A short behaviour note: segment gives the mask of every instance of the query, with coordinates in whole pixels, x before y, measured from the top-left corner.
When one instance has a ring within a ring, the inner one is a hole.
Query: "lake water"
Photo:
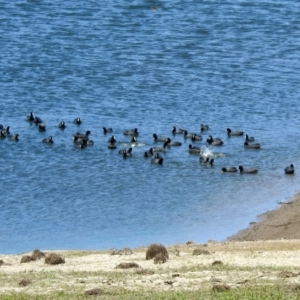
[[[0,140],[1,181],[0,186],[0,253],[18,253],[35,249],[103,249],[142,246],[156,241],[166,245],[188,241],[205,242],[209,239],[223,240],[245,227],[261,213],[277,207],[277,202],[286,200],[298,191],[300,184],[297,170],[300,163],[299,149],[300,107],[300,34],[300,1],[179,1],[114,1],[110,3],[89,0],[84,2],[27,0],[0,3],[0,123],[20,136],[19,143],[7,138]],[[171,132],[173,125],[200,134],[200,123],[209,124],[210,130],[202,134],[204,140],[194,143],[216,159],[212,168],[199,164],[199,155],[188,154],[189,140],[184,139],[182,135],[172,136]],[[163,154],[164,162],[162,166],[150,164],[151,159],[142,157],[144,152],[154,145],[152,133],[164,135],[181,142],[183,146],[170,148]],[[262,145],[260,150],[244,150],[244,137],[227,137],[226,128],[244,131]],[[139,129],[138,144],[133,147],[133,157],[123,159],[118,150],[131,146],[130,139],[122,131],[133,128]],[[72,139],[74,132],[90,130],[94,146],[78,149]],[[257,175],[223,174],[221,168],[230,165],[259,168]],[[24,120],[31,111],[46,123],[46,132],[39,132],[36,126]],[[103,135],[102,126],[111,127],[117,140],[117,150],[110,150],[107,141],[112,134]],[[225,144],[221,147],[207,147],[206,140],[209,135],[222,138]],[[293,162],[296,171],[294,176],[285,176],[283,169]],[[41,141],[49,135],[53,135],[54,145],[46,145]],[[71,122],[78,116],[83,120],[79,127]],[[64,119],[66,130],[57,129],[57,124]]]

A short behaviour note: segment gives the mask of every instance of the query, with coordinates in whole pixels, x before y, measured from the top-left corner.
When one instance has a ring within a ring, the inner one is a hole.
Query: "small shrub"
[[[0,266],[4,265],[4,262],[1,258],[0,262]]]
[[[191,245],[195,243],[192,241],[188,241],[187,240],[186,245]]]
[[[156,264],[160,263],[164,263],[168,260],[168,256],[164,255],[166,254],[161,253],[157,254],[154,258],[154,263]]]
[[[52,254],[48,254],[45,258],[45,263],[47,264],[54,265],[66,263],[65,262],[64,258],[54,253],[50,253]]]
[[[20,286],[24,287],[29,285],[30,283],[31,285],[31,280],[25,279],[24,279],[19,282],[19,286]]]
[[[33,256],[25,255],[23,257],[22,255],[21,262],[21,263],[25,263],[30,262],[35,260],[31,257]]]
[[[211,253],[207,250],[205,250],[198,248],[196,250],[195,248],[192,254],[193,255],[208,255]]]
[[[137,264],[133,262],[128,262],[130,263],[121,263],[114,268],[119,269],[126,269],[135,268],[139,268],[141,267]]]
[[[102,289],[98,288],[93,288],[95,289],[91,289],[84,292],[85,296],[96,296],[103,295],[103,293],[104,293]]]
[[[223,262],[219,260],[215,260],[212,264],[213,266],[218,265],[223,265]]]
[[[35,249],[34,251],[33,249],[32,255],[31,255],[34,260],[40,259],[44,257],[45,257],[45,253],[41,252],[39,249]]]
[[[167,250],[165,246],[161,244],[151,244],[148,248],[146,252],[146,260],[152,259],[156,257],[159,253],[160,254],[164,255],[165,259],[169,259],[168,251]]]

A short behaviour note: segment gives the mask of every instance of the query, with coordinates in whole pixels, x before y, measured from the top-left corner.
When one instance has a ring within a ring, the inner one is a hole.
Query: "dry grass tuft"
[[[193,255],[208,255],[211,253],[207,250],[204,250],[200,248],[197,248],[196,250],[195,248],[192,254]]]
[[[45,257],[45,253],[44,253],[37,249],[35,249],[34,251],[33,249],[32,255],[24,255],[21,259],[21,263],[25,263],[29,262],[34,261],[43,257]]]
[[[150,244],[148,248],[147,247],[146,256],[146,260],[152,259],[156,257],[158,254],[162,254],[165,260],[169,259],[168,251],[167,250],[165,246],[161,244]]]
[[[64,258],[54,253],[50,253],[52,254],[48,254],[45,258],[45,263],[47,264],[54,265],[66,263],[65,262]]]
[[[294,273],[290,271],[283,271],[279,273],[278,276],[278,277],[283,278],[287,278],[296,277],[300,274],[296,273]]]
[[[84,295],[87,296],[98,296],[103,295],[104,291],[102,289],[98,288],[93,288],[95,289],[92,289],[85,291]]]
[[[222,279],[220,278],[214,277],[216,276],[211,276],[210,281],[215,282],[222,282]]]
[[[25,255],[23,256],[22,257],[20,262],[23,263],[27,263],[35,260],[31,257],[33,256]]]
[[[140,266],[134,262],[130,262],[128,263],[121,263],[114,268],[119,269],[125,269],[136,268],[140,268]]]
[[[164,263],[168,260],[168,256],[166,254],[160,253],[158,254],[154,257],[154,264]]]
[[[34,249],[36,250],[33,250],[32,255],[31,255],[34,260],[40,259],[46,256],[44,252],[42,252],[38,249]]]
[[[176,256],[180,256],[180,250],[177,248],[176,248],[173,250],[173,254]]]
[[[292,284],[290,287],[291,291],[296,292],[300,291],[300,284]]]
[[[219,260],[216,260],[213,262],[212,263],[213,266],[218,265],[223,265],[223,262]]]
[[[124,248],[120,250],[115,250],[117,249],[112,250],[110,254],[113,255],[132,255],[133,253],[133,251],[129,248]]]
[[[19,287],[20,286],[24,287],[30,285],[31,284],[31,280],[26,279],[22,279],[19,283]]]
[[[215,284],[214,286],[213,284],[212,290],[215,292],[222,292],[230,290],[230,287],[226,284]]]
[[[153,270],[147,269],[138,269],[136,272],[136,274],[141,275],[153,275],[155,272]]]

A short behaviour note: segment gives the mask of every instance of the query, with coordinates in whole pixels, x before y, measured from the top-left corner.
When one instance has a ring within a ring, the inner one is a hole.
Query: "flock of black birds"
[[[163,147],[152,147],[143,153],[145,157],[152,157],[151,163],[159,164],[163,164],[164,158],[160,154],[160,152],[166,152],[167,147],[176,146],[181,146],[183,143],[176,141],[172,141],[168,136],[158,136],[156,133],[153,134],[154,142],[163,142]],[[194,146],[189,144],[188,152],[192,154],[199,154],[200,156],[199,161],[202,165],[213,166],[214,162],[214,158],[210,158],[207,156],[203,155],[201,147]],[[173,127],[172,132],[173,136],[181,133],[185,139],[189,139],[194,142],[202,140],[202,136],[196,133],[191,133],[184,129]],[[234,167],[223,167],[222,172],[234,173],[239,171],[242,174],[255,174],[259,171],[255,168],[244,169],[243,165],[237,168],[233,166]],[[261,145],[255,142],[255,138],[245,134],[245,138],[244,147],[247,149],[260,149]],[[221,146],[225,143],[219,138],[214,138],[210,134],[206,141],[209,146]],[[139,132],[137,128],[124,131],[124,135],[132,136],[131,142],[133,143],[137,141],[136,137],[138,136]],[[238,136],[244,136],[244,131],[233,131],[229,128],[227,128],[227,134],[229,137]],[[132,156],[132,148],[119,150],[119,152],[125,158]],[[108,148],[112,149],[116,149],[116,141],[113,135],[108,141],[109,143]],[[285,174],[294,174],[295,170],[293,164],[292,164],[284,169]],[[200,124],[200,131],[203,132],[209,130],[209,126],[205,124]],[[103,131],[105,134],[113,131],[112,129],[103,127]]]
[[[164,159],[160,153],[165,152],[168,147],[176,146],[180,146],[183,144],[178,141],[172,141],[170,137],[166,136],[158,136],[155,132],[153,135],[154,142],[161,142],[163,143],[162,147],[152,147],[148,150],[144,152],[144,157],[151,157],[151,163],[162,165],[164,161]],[[77,132],[73,134],[74,145],[81,149],[94,145],[93,140],[90,140],[89,136],[91,133],[89,130],[84,133]],[[194,146],[189,144],[188,152],[192,154],[199,154],[199,161],[202,165],[213,166],[215,160],[203,154],[201,147]],[[193,142],[202,141],[202,135],[195,133],[191,133],[184,129],[172,127],[172,136],[183,135],[185,139],[189,139]],[[231,166],[233,167],[223,167],[221,172],[228,173],[233,173],[238,171],[242,174],[255,174],[259,171],[255,168],[244,169],[243,165],[238,167]],[[0,123],[0,139],[7,138],[14,141],[19,141],[19,134],[10,134],[10,126],[5,127]],[[31,112],[26,117],[26,121],[36,124],[39,131],[46,131],[46,124]],[[255,138],[245,134],[245,138],[244,147],[247,149],[260,149],[261,145],[255,142]],[[124,130],[123,135],[131,137],[131,143],[137,143],[137,139],[139,132],[137,128],[129,130]],[[221,146],[224,144],[221,138],[215,138],[210,134],[206,141],[208,146]],[[113,134],[108,140],[108,149],[117,149],[117,140]],[[118,151],[124,158],[128,158],[132,156],[132,146]],[[228,137],[243,136],[244,132],[239,130],[233,131],[229,128],[227,128],[227,133]],[[284,169],[285,174],[294,174],[295,170],[294,165],[291,164]],[[48,137],[43,139],[42,142],[46,144],[54,144],[53,138],[51,135]],[[209,130],[209,126],[201,123],[200,128],[201,133]],[[59,129],[64,130],[66,127],[65,121],[61,121],[57,126]],[[112,133],[114,129],[103,127],[103,134]],[[74,124],[79,125],[82,123],[81,119],[78,117],[73,120]]]

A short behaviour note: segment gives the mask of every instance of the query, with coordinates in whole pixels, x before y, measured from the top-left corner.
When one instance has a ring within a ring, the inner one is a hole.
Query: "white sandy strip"
[[[65,258],[65,264],[51,266],[44,263],[44,259],[39,260],[26,263],[20,263],[21,259],[24,254],[20,255],[0,255],[5,264],[0,267],[0,271],[9,273],[20,272],[39,272],[54,271],[69,272],[84,271],[88,272],[107,271],[116,271],[115,267],[119,264],[125,262],[134,262],[145,269],[155,270],[165,268],[171,270],[197,265],[211,265],[213,261],[220,260],[225,264],[242,267],[245,266],[251,267],[260,266],[278,267],[283,266],[300,266],[300,240],[283,241],[241,242],[212,243],[204,247],[200,245],[180,245],[176,248],[181,250],[179,257],[170,251],[170,258],[165,264],[154,264],[152,260],[146,260],[145,255],[146,249],[134,249],[133,254],[127,255],[112,255],[108,253],[101,252],[59,251],[51,251],[59,254]],[[192,255],[193,250],[200,247],[210,252],[210,255]]]

